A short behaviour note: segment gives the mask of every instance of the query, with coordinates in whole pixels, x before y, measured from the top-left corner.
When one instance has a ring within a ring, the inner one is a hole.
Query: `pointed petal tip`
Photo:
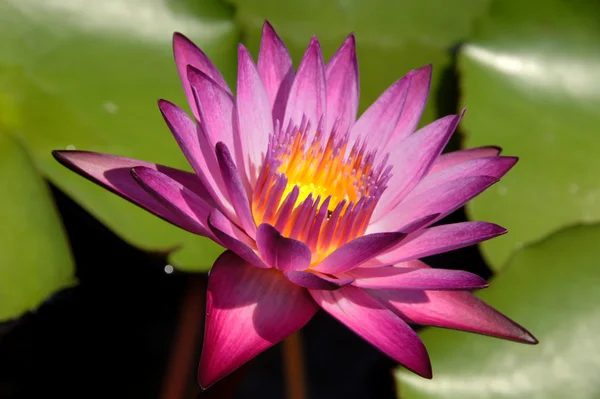
[[[431,64],[427,64],[427,65],[420,67],[413,71],[416,73],[422,73],[426,75],[431,75],[433,70],[433,65]]]
[[[319,41],[316,35],[313,35],[311,38],[307,51],[307,53],[312,50],[314,51],[316,50],[320,50],[321,48],[320,42]]]
[[[243,43],[239,43],[238,46],[238,57],[243,56],[250,56],[250,54],[248,50]]]
[[[535,345],[539,344],[539,340],[531,334],[532,333],[527,332],[524,343]]]
[[[263,27],[262,29],[263,35],[267,34],[267,32],[270,34],[276,34],[276,32],[273,26],[269,20],[267,19],[265,19],[263,23]]]
[[[63,163],[63,159],[64,161],[66,158],[64,154],[65,153],[72,152],[68,150],[53,150],[51,153],[54,158],[61,163]]]
[[[53,150],[52,155],[56,160],[64,166],[71,170],[76,172],[80,171],[85,173],[85,170],[81,169],[76,163],[76,159],[75,158],[79,155],[85,155],[91,152],[88,151],[74,150]],[[87,176],[87,172],[85,175]]]
[[[356,45],[356,40],[355,33],[353,32],[351,32],[346,38],[343,43],[343,46],[351,46],[351,48],[355,49]]]

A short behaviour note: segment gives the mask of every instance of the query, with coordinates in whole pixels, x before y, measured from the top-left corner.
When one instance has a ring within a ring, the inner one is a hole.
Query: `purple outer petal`
[[[283,273],[290,281],[299,286],[310,289],[323,290],[333,290],[351,284],[354,280],[354,278],[350,277],[333,278],[323,274],[303,271],[289,271]]]
[[[250,187],[254,187],[266,151],[269,137],[274,131],[270,100],[251,56],[246,48],[240,44],[238,50],[238,73],[236,99],[237,119],[241,151],[245,170]]]
[[[197,120],[200,120],[196,107],[192,89],[189,83],[187,71],[187,66],[190,65],[206,74],[224,90],[230,94],[232,94],[227,84],[219,71],[204,53],[193,43],[186,37],[180,33],[175,33],[173,37],[173,46],[175,61],[180,78],[189,104]]]
[[[436,226],[426,229],[420,231],[410,235],[398,245],[385,253],[378,256],[377,259],[383,263],[388,265],[433,255],[450,251],[468,246],[505,234],[507,230],[500,226],[491,223],[483,222],[463,222],[459,223]]]
[[[428,65],[416,70],[411,71],[411,83],[401,115],[390,138],[385,147],[387,149],[383,152],[388,152],[415,131],[425,108],[430,88],[432,69],[432,65]]]
[[[410,85],[411,81],[411,74],[409,73],[394,83],[363,113],[351,129],[348,144],[348,148],[352,148],[357,140],[362,139],[367,141],[367,148],[372,149],[380,149],[382,143],[386,143],[389,139],[401,115]]]
[[[248,236],[221,213],[216,209],[208,216],[208,225],[213,233],[222,244],[224,246],[232,251],[246,261],[255,266],[261,268],[269,268],[258,256],[251,247],[255,244]]]
[[[294,271],[305,270],[310,266],[311,258],[311,251],[303,242],[293,239],[284,237],[272,226],[266,223],[262,223],[258,228],[256,232],[256,241],[259,252],[264,261],[270,266],[283,271]]]
[[[207,75],[201,71],[189,65],[187,71],[189,82],[192,87],[199,117],[198,119],[207,135],[211,149],[220,141],[224,142],[232,151],[235,149],[233,131],[234,103],[234,99],[228,90],[224,89]]]
[[[390,152],[390,159],[393,163],[392,176],[387,184],[388,188],[384,192],[372,217],[371,221],[377,221],[384,216],[389,217],[388,213],[397,206],[400,202],[419,182],[442,151],[453,133],[460,120],[461,116],[451,115],[440,119],[424,127]]]
[[[287,128],[290,122],[299,126],[303,118],[306,117],[312,126],[307,134],[307,143],[311,142],[322,116],[326,115],[326,84],[324,66],[320,45],[316,37],[313,37],[303,57],[291,87],[286,107],[282,128]]]
[[[258,58],[258,72],[263,82],[272,107],[273,123],[277,121],[283,121],[285,107],[294,76],[294,72],[292,59],[285,45],[268,21],[264,21],[262,36]]]
[[[106,154],[81,151],[54,151],[53,155],[60,163],[77,173],[127,200],[145,209],[166,221],[190,231],[201,233],[196,223],[190,224],[177,213],[166,207],[159,201],[147,193],[131,176],[131,168],[138,166],[158,170],[188,188],[207,203],[211,203],[212,199],[201,182],[195,174],[147,162]]]
[[[538,342],[528,331],[469,292],[461,291],[426,291],[404,290],[369,290],[369,295],[377,299],[409,323],[442,327],[466,331],[493,336],[525,343],[534,344]],[[425,268],[429,267],[422,262],[412,261],[411,266],[419,264]]]
[[[409,369],[426,378],[431,378],[432,374],[430,361],[425,347],[418,336],[404,321],[367,294],[361,289],[349,285],[333,291],[317,290],[308,290],[319,306],[368,342]]]
[[[151,168],[140,166],[131,169],[131,174],[134,180],[149,194],[160,202],[173,213],[178,215],[180,220],[184,222],[181,227],[195,233],[214,238],[213,234],[207,229],[207,218],[213,208],[193,192],[166,175]],[[192,231],[186,226],[194,226]]]
[[[405,225],[412,220],[421,218],[425,215],[440,213],[438,220],[457,209],[490,186],[499,180],[488,176],[479,176],[462,178],[446,183],[426,192],[411,198],[410,201],[402,202],[382,219],[370,225],[367,229],[367,233],[376,233],[384,231],[394,231],[400,226]]]
[[[460,178],[476,176],[490,176],[499,179],[507,173],[517,162],[519,158],[513,157],[506,157],[494,156],[492,157],[478,158],[448,167],[435,173],[431,173],[422,179],[419,183],[407,196],[404,200],[407,201],[411,198],[435,187],[450,181]]]
[[[441,290],[472,290],[485,288],[490,285],[483,279],[475,274],[464,271],[458,270],[423,268],[395,267],[384,267],[380,268],[357,268],[349,272],[348,275],[355,277],[354,286],[362,288],[381,289]]]
[[[213,147],[209,143],[201,127],[196,124],[185,112],[171,102],[164,100],[159,100],[158,104],[165,121],[188,161],[221,210],[231,217],[235,216],[233,209],[225,191],[225,186],[221,178]]]
[[[343,134],[349,129],[356,120],[358,110],[359,96],[359,85],[358,62],[356,54],[355,35],[351,33],[327,64],[325,70],[327,94],[327,120],[325,130],[328,134],[337,122],[337,130]]]
[[[343,245],[335,250],[320,263],[313,268],[321,273],[334,274],[342,273],[352,269],[384,252],[395,245],[406,237],[406,233],[396,232],[388,232],[367,235],[359,237]]]
[[[499,155],[501,151],[501,147],[491,146],[480,147],[451,152],[440,155],[431,167],[430,174],[435,173],[438,171],[457,164],[474,159],[486,157],[490,157]]]
[[[256,225],[254,221],[248,197],[243,185],[241,178],[229,151],[227,147],[224,143],[220,142],[216,144],[216,153],[221,172],[222,177],[228,192],[232,204],[236,214],[240,221],[242,226],[247,234],[254,239],[256,235]]]
[[[228,250],[218,258],[211,271],[208,283],[206,311],[206,324],[203,348],[198,373],[199,384],[206,389],[260,353],[301,328],[312,318],[318,308],[306,290],[291,283],[280,273],[275,271],[258,269],[248,264]]]

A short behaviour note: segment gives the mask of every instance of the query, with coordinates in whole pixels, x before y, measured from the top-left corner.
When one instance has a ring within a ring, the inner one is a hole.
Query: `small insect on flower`
[[[393,84],[357,119],[359,79],[354,35],[350,35],[325,65],[318,40],[313,37],[296,72],[286,47],[269,24],[265,22],[257,65],[243,45],[239,46],[236,97],[207,56],[182,34],[174,35],[175,60],[194,118],[169,101],[159,100],[160,111],[195,173],[119,156],[80,151],[55,151],[54,156],[69,168],[183,229],[212,239],[227,249],[215,262],[208,281],[205,339],[199,367],[199,382],[204,389],[305,325],[320,307],[371,344],[417,374],[430,378],[432,372],[427,350],[408,323],[446,327],[528,343],[538,342],[530,333],[474,296],[470,291],[487,287],[486,280],[464,271],[431,268],[418,259],[467,246],[504,234],[504,228],[483,221],[431,226],[499,180],[517,162],[517,158],[500,156],[498,147],[484,147],[441,154],[463,115],[449,115],[415,131],[427,100],[431,77],[431,66],[411,71]]]

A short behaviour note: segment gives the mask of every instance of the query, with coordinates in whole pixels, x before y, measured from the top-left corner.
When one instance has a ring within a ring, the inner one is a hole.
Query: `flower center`
[[[320,125],[312,135],[309,123],[304,119],[299,127],[290,125],[285,131],[277,126],[270,138],[267,153],[257,181],[252,202],[253,215],[256,224],[270,223],[285,236],[305,242],[313,253],[313,264],[317,263],[340,246],[364,233],[371,215],[390,175],[389,168],[385,168],[386,158],[374,168],[375,152],[367,152],[365,141],[355,141],[350,148],[348,134],[340,135],[333,131],[325,138]]]

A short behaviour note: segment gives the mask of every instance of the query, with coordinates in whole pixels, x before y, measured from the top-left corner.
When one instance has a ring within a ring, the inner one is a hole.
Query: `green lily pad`
[[[233,80],[237,60],[236,51],[239,33],[232,19],[230,10],[218,1],[170,0],[108,0],[100,2],[28,0],[18,1],[0,0],[0,108],[0,126],[13,132],[20,138],[44,173],[57,185],[128,242],[148,250],[166,250],[181,246],[172,259],[176,266],[190,270],[207,270],[220,251],[219,247],[208,240],[180,230],[90,183],[58,164],[51,156],[51,151],[58,149],[75,149],[105,152],[159,163],[184,169],[190,169],[159,113],[156,103],[158,98],[165,98],[187,107],[172,56],[171,39],[173,31],[180,31],[191,38],[211,56],[229,81]]]
[[[493,280],[490,288],[482,291],[479,296],[531,330],[541,343],[536,346],[523,345],[498,339],[448,330],[428,329],[421,335],[431,355],[434,374],[433,380],[426,380],[401,370],[397,372],[399,393],[403,399],[454,399],[496,398],[561,399],[567,398],[590,399],[600,397],[600,381],[597,377],[600,372],[600,321],[598,311],[600,276],[598,243],[600,239],[600,224],[565,229],[536,244],[528,246],[517,252],[500,275]]]
[[[0,230],[0,321],[16,318],[28,311],[35,309],[49,296],[75,283],[74,272],[74,265],[65,233],[48,189],[22,146],[8,135],[0,134],[0,192],[2,199],[0,210],[0,218],[3,226]]]
[[[457,0],[450,2],[440,2],[436,0],[408,1],[379,0],[367,2],[359,0],[349,0],[341,2],[325,2],[317,0],[309,0],[297,2],[285,2],[274,0],[247,1],[241,0],[229,0],[237,7],[236,18],[243,30],[245,41],[253,53],[257,55],[261,27],[265,18],[270,21],[288,47],[295,62],[299,62],[312,35],[318,35],[326,59],[331,56],[350,32],[356,32],[361,84],[361,110],[365,109],[391,84],[410,70],[433,63],[432,91],[421,124],[431,121],[437,117],[439,112],[446,113],[447,108],[439,102],[454,101],[454,98],[444,98],[448,93],[443,89],[438,93],[445,72],[451,63],[451,47],[471,33],[472,22],[483,13],[491,0]]]
[[[513,1],[502,0],[494,2],[488,15],[480,21],[476,34],[462,49],[459,56],[459,67],[462,79],[463,105],[469,108],[463,125],[468,135],[466,141],[467,147],[491,144],[502,145],[506,154],[519,156],[522,160],[503,180],[470,204],[468,211],[474,219],[491,220],[508,228],[511,233],[482,245],[485,256],[494,269],[499,270],[513,251],[530,242],[534,242],[563,227],[580,222],[600,221],[600,162],[596,154],[600,153],[599,115],[600,96],[600,3],[582,0],[566,2],[558,0]]]

